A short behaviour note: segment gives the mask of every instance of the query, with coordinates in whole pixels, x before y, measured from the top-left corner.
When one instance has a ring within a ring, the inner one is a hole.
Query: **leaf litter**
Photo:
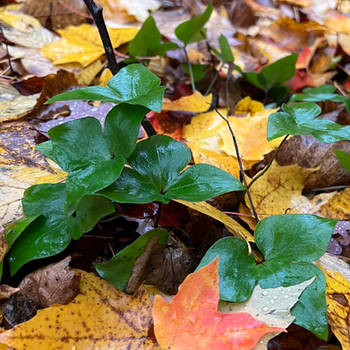
[[[301,95],[303,87],[317,87],[324,84],[333,84],[335,93],[342,96],[345,103],[350,89],[348,64],[349,12],[345,2],[286,1],[262,3],[258,1],[242,0],[238,4],[223,2],[214,11],[207,24],[208,43],[198,42],[188,43],[188,63],[180,50],[168,52],[164,58],[142,57],[144,63],[161,74],[162,81],[167,88],[161,113],[152,112],[147,116],[157,131],[171,136],[188,145],[192,153],[194,163],[210,163],[240,178],[241,174],[229,129],[212,107],[227,115],[237,140],[253,201],[260,219],[284,213],[314,214],[336,219],[349,220],[348,195],[349,175],[333,151],[334,147],[349,153],[349,141],[325,144],[308,135],[290,136],[283,143],[281,138],[267,141],[268,119],[280,109],[273,101],[288,102],[286,95],[273,95],[275,89]],[[42,261],[38,272],[32,267],[24,268],[13,278],[5,274],[2,281],[20,289],[1,285],[1,299],[11,298],[2,307],[7,326],[18,325],[0,334],[1,341],[15,348],[72,348],[87,349],[91,347],[153,349],[170,346],[175,349],[184,347],[186,333],[167,322],[160,327],[154,317],[161,299],[157,296],[152,318],[152,294],[141,283],[149,283],[169,294],[181,293],[194,268],[208,248],[202,240],[209,235],[219,238],[232,235],[244,239],[258,263],[264,259],[255,248],[253,232],[256,225],[248,198],[230,194],[226,214],[220,206],[220,197],[210,202],[189,202],[178,200],[186,208],[203,237],[196,237],[180,220],[162,221],[161,207],[153,213],[160,218],[161,226],[170,230],[169,240],[159,244],[153,238],[128,268],[131,277],[122,289],[134,295],[125,294],[94,274],[68,268],[71,254],[71,265],[79,267],[79,261],[88,259],[76,251],[75,241],[60,258],[66,258],[57,264]],[[4,225],[22,216],[21,198],[25,189],[34,184],[63,182],[67,174],[33,148],[47,138],[49,129],[66,121],[89,115],[96,116],[101,122],[112,105],[101,102],[57,102],[51,106],[42,105],[48,98],[79,85],[106,85],[110,72],[103,69],[107,62],[97,29],[91,22],[82,2],[55,2],[51,5],[39,0],[26,0],[23,6],[10,4],[0,9],[1,42],[4,55],[1,62],[1,93],[0,224]],[[194,6],[185,1],[177,8],[171,1],[165,4],[155,0],[145,2],[101,0],[108,28],[118,61],[135,59],[128,51],[128,44],[135,36],[142,22],[153,12],[164,44],[170,39],[181,45],[174,33],[175,26],[205,11],[205,5],[199,1]],[[349,348],[348,319],[348,269],[349,253],[348,221],[342,221],[335,230],[327,251],[338,256],[326,253],[318,263],[325,274],[329,324],[344,350]],[[257,284],[249,301],[237,304],[219,302],[219,312],[245,311],[269,327],[287,328],[291,335],[296,334],[301,338],[291,346],[300,349],[303,335],[295,329],[290,311],[308,284],[309,280],[286,287],[263,289]],[[117,217],[110,215],[87,233],[92,241],[105,240],[104,248],[94,254],[99,258],[87,270],[93,271],[126,247],[131,247],[148,233],[137,222],[118,218],[130,205],[118,203],[116,207]],[[295,75],[288,81],[263,81],[265,67],[295,52],[299,52]],[[322,99],[317,102],[322,113],[306,131],[315,135],[321,123],[338,122],[344,131],[350,122],[346,109],[334,107]],[[233,74],[211,47],[218,50],[218,38],[221,33],[226,35],[237,68]],[[288,335],[275,332],[265,336],[247,348],[272,349],[278,343],[282,349],[291,348],[282,341]],[[197,342],[192,340],[186,348],[200,349],[198,344],[203,340],[205,349],[215,340],[221,329],[205,338],[200,330],[195,330],[200,324],[200,317],[187,328]],[[23,93],[26,79],[34,76],[40,79],[40,89],[34,93]],[[195,76],[196,90],[191,92],[187,63],[192,65]],[[321,343],[306,332],[312,350]],[[4,238],[1,242],[2,259],[10,248]],[[209,293],[214,284],[206,287],[196,286],[199,293]],[[185,298],[193,304],[193,286]],[[340,349],[333,337],[328,346]],[[188,322],[195,316],[194,311],[183,318]],[[178,215],[175,210],[162,208],[174,217]],[[200,224],[202,214],[211,225]],[[306,132],[304,124],[297,126],[300,133]],[[156,339],[151,333],[155,321]],[[270,305],[268,296],[278,301]],[[146,210],[140,206],[140,212],[147,216]],[[257,81],[251,80],[253,76],[261,76]],[[227,85],[231,95],[227,100]],[[140,139],[146,134],[140,129]]]

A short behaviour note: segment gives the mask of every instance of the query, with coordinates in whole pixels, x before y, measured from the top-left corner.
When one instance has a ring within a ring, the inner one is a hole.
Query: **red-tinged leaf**
[[[160,296],[155,296],[153,310],[154,328],[157,341],[162,348],[170,350],[205,350],[209,349],[222,350],[230,350],[234,349],[245,350],[252,349],[263,335],[275,331],[285,331],[281,328],[271,327],[260,321],[255,319],[248,313],[237,313],[225,314],[217,312],[217,307],[219,299],[218,268],[219,261],[217,257],[213,262],[187,277],[180,287],[177,295],[168,303]]]

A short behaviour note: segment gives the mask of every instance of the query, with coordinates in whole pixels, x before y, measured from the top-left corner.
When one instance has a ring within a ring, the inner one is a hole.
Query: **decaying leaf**
[[[296,285],[288,287],[283,287],[263,289],[258,285],[256,285],[251,296],[248,301],[241,303],[220,302],[218,310],[223,313],[240,312],[248,312],[255,318],[265,323],[269,326],[286,328],[294,321],[295,317],[291,315],[291,308],[297,303],[302,292],[312,283],[314,279],[312,279]],[[278,331],[271,334],[265,334],[254,348],[254,350],[263,350],[267,348],[267,342],[282,331]]]
[[[154,350],[160,348],[147,338],[148,330],[152,323],[151,304],[149,294],[142,286],[134,296],[127,295],[119,291],[110,284],[91,273],[80,271],[81,276],[80,293],[71,303],[62,306],[55,305],[39,311],[35,317],[28,321],[0,334],[0,343],[19,349],[34,349],[38,350],[57,349],[63,350],[80,349],[131,349]]]
[[[250,232],[240,225],[234,220],[229,216],[214,207],[206,202],[191,202],[179,200],[176,200],[176,202],[180,203],[190,208],[200,212],[213,218],[219,221],[224,224],[231,233],[238,238],[242,238],[247,241],[254,242],[254,237],[250,233]]]
[[[22,46],[32,48],[40,48],[58,39],[58,37],[54,34],[45,28],[41,26],[40,22],[32,16],[26,15],[22,13],[13,13],[6,11],[2,11],[0,14],[0,25],[2,29],[3,35],[10,41]]]
[[[224,314],[217,311],[217,305],[219,298],[218,265],[219,261],[217,257],[213,262],[188,276],[180,287],[178,293],[169,303],[157,294],[154,299],[153,314],[155,335],[160,346],[165,349],[180,350],[185,348],[189,350],[214,349],[220,350],[236,348],[242,350],[252,349],[263,335],[275,331],[284,331],[279,327],[269,327],[263,322],[256,320],[248,313],[242,313]]]
[[[37,94],[26,96],[21,95],[17,90],[8,83],[0,82],[0,122],[12,120],[16,120],[21,118],[33,109],[37,101],[39,94]]]
[[[35,302],[35,304],[43,308],[48,307],[54,304],[67,304],[72,301],[79,291],[80,275],[75,271],[69,268],[70,257],[68,257],[57,263],[52,264],[31,273],[25,277],[19,285],[20,293]]]
[[[346,350],[350,349],[350,331],[349,327],[350,317],[350,310],[349,306],[350,302],[350,275],[349,266],[339,258],[338,258],[327,253],[319,260],[319,265],[324,273],[326,278],[326,294],[328,315],[329,323],[333,332],[342,345],[342,349]]]
[[[62,37],[60,40],[44,46],[41,51],[43,55],[53,61],[54,64],[62,64],[76,62],[85,67],[96,60],[105,53],[97,28],[88,24],[83,24],[79,26],[70,26],[64,29],[57,30]],[[133,39],[137,33],[138,29],[134,27],[129,27],[127,28],[109,28],[109,33],[113,47],[117,47]]]
[[[302,194],[305,179],[316,169],[305,169],[297,165],[283,166],[279,166],[275,160],[266,173],[254,182],[250,189],[251,194],[258,216],[261,218],[272,215],[284,214],[288,211],[289,214],[296,213],[304,213],[313,214],[317,213],[321,206],[333,197],[336,192],[329,193],[325,193],[315,196],[310,200]]]
[[[35,150],[35,139],[38,133],[30,127],[29,123],[24,122],[13,124],[2,124],[0,128],[0,223],[4,224],[19,218],[22,214],[21,200],[25,189],[31,185],[42,183],[56,183],[65,179],[66,174],[52,162],[49,164],[41,153]]]
[[[212,100],[212,94],[206,95],[208,96],[203,96],[200,92],[196,91],[192,95],[184,96],[177,100],[172,101],[168,100],[163,100],[162,110],[169,111],[184,111],[197,113],[201,113],[207,111],[210,107]]]
[[[350,189],[346,187],[346,189],[342,191],[337,193],[326,203],[322,205],[319,211],[320,215],[331,218],[335,218],[343,220],[350,220],[350,209],[349,205],[350,201]]]

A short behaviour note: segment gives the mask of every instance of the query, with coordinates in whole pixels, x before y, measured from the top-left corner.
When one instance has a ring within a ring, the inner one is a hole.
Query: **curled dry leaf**
[[[213,262],[188,276],[179,288],[177,295],[168,303],[159,295],[155,295],[153,310],[154,328],[157,341],[162,348],[177,350],[187,349],[192,350],[212,349],[221,350],[227,350],[235,348],[242,350],[252,349],[263,335],[275,331],[281,331],[285,329],[278,327],[269,327],[264,323],[253,318],[251,314],[242,312],[230,314],[217,312],[217,305],[219,300],[218,257]]]
[[[2,11],[0,14],[0,26],[4,35],[6,39],[12,42],[25,47],[34,48],[40,48],[58,39],[58,37],[54,34],[45,28],[41,26],[40,22],[32,16],[26,15],[22,13],[13,13],[6,11]]]
[[[350,349],[350,331],[349,327],[350,319],[350,276],[349,265],[340,259],[327,253],[319,260],[319,265],[324,273],[326,278],[326,291],[327,307],[329,323],[333,332],[342,345],[343,350],[347,350]]]
[[[25,277],[19,285],[20,293],[26,297],[34,301],[35,304],[43,308],[48,307],[54,304],[66,304],[72,301],[79,291],[80,275],[75,271],[70,269],[69,265],[71,258],[68,257],[57,263],[52,264],[31,273]]]
[[[41,51],[44,56],[53,61],[54,64],[79,63],[84,67],[86,67],[104,54],[104,49],[97,28],[88,24],[83,24],[79,26],[70,26],[64,29],[57,30],[62,37],[60,40],[44,46]],[[127,28],[110,28],[108,29],[113,47],[118,47],[123,44],[132,40],[139,29],[132,27]]]
[[[184,96],[177,100],[172,101],[168,100],[163,100],[162,110],[169,111],[184,111],[198,113],[205,112],[210,108],[212,100],[212,94],[206,95],[208,96],[203,96],[200,92],[196,91],[191,95]]]
[[[334,196],[336,192],[322,194],[315,196],[310,200],[302,194],[305,179],[316,170],[314,169],[305,169],[297,165],[281,166],[274,160],[266,173],[254,182],[250,189],[251,195],[258,215],[261,219],[267,216],[287,213],[306,213],[313,214],[317,213],[321,206]]]
[[[93,274],[81,271],[80,293],[71,303],[62,306],[56,305],[38,311],[36,316],[30,320],[0,334],[0,343],[17,349],[56,350],[70,350],[74,348],[84,350],[93,349],[132,349],[155,350],[160,348],[147,337],[149,328],[152,324],[151,303],[149,294],[142,286],[134,296],[127,295],[119,291],[110,284]],[[34,331],[36,336],[32,335]]]
[[[350,220],[350,206],[349,208],[350,200],[350,189],[346,187],[346,189],[342,191],[335,194],[328,202],[323,204],[319,210],[319,214],[331,218],[335,218],[343,220]]]
[[[0,123],[5,121],[16,120],[21,118],[33,109],[37,102],[39,94],[37,94],[26,96],[21,95],[17,90],[8,83],[0,82]]]
[[[335,147],[341,150],[341,151],[350,152],[350,142],[345,141],[329,144],[323,143],[309,135],[302,136],[294,136],[285,141],[279,150],[275,158],[280,166],[297,164],[301,167],[306,168],[317,168],[304,180],[304,187],[306,190],[315,188],[319,188],[338,185],[345,185],[350,184],[350,175],[341,165],[332,149]]]

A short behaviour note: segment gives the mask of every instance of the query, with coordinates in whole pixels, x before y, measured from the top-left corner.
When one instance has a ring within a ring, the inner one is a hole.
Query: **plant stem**
[[[272,163],[276,157],[277,153],[281,147],[284,142],[285,142],[289,135],[290,134],[287,134],[277,148],[275,152],[267,166],[261,172],[257,174],[257,176],[253,178],[253,179],[248,186],[249,189],[255,182],[257,180],[267,172],[267,171],[270,167]]]
[[[183,46],[183,50],[185,57],[186,61],[188,65],[189,72],[191,85],[193,93],[194,92],[196,91],[196,89],[193,74],[192,68],[188,55],[186,47],[186,46],[187,45]]]
[[[158,208],[155,221],[154,226],[154,228],[158,228],[161,215],[162,209],[162,204],[160,201],[158,204]]]
[[[246,188],[246,192],[248,197],[249,203],[250,203],[253,215],[257,223],[259,222],[259,219],[249,190],[246,179],[242,162],[240,155],[240,154],[237,141],[233,131],[229,123],[228,119],[221,114],[217,109],[215,109],[216,113],[225,121],[229,129],[233,141],[238,162],[243,183],[243,184]]]
[[[221,64],[218,71],[216,71],[214,76],[209,85],[204,95],[207,96],[215,83],[223,67],[223,64]]]
[[[119,69],[114,53],[114,51],[107,28],[102,13],[103,9],[97,6],[93,0],[83,0],[93,18],[96,25],[98,29],[105,51],[108,63],[108,66],[111,71],[113,75],[117,74]],[[149,137],[157,134],[150,121],[145,116],[142,122],[142,125],[146,133]]]
[[[229,99],[229,83],[232,76],[232,74],[234,70],[234,65],[231,63],[229,63],[229,65],[228,69],[225,83],[226,99],[227,115],[225,116],[228,116],[230,112]]]
[[[334,190],[350,188],[350,185],[339,185],[337,186],[331,186],[322,188],[318,188],[307,190],[310,192],[317,192],[330,190]]]

